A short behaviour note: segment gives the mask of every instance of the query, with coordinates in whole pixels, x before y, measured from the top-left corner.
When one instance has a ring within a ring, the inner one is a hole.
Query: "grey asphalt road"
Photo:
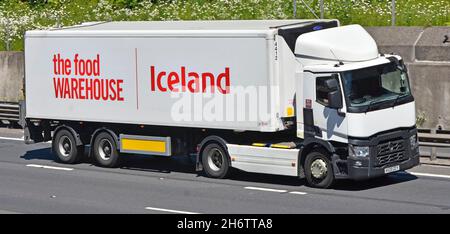
[[[193,163],[187,158],[172,158],[127,156],[123,167],[116,169],[108,169],[96,167],[89,162],[73,165],[55,163],[49,148],[50,144],[44,143],[32,145],[26,145],[21,141],[13,139],[21,136],[20,130],[0,131],[0,187],[0,213],[225,213],[450,213],[450,167],[435,167],[422,165],[409,173],[397,173],[385,178],[361,182],[340,181],[335,188],[327,190],[314,189],[306,187],[303,180],[290,177],[235,172],[229,179],[221,180],[207,178],[195,172]]]

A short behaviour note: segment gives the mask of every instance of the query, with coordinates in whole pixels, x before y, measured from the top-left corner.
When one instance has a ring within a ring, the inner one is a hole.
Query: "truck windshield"
[[[380,109],[384,107],[393,106],[404,102],[412,98],[407,74],[404,70],[400,68],[393,62],[389,63],[356,70],[343,72],[341,75],[348,108],[350,112],[366,112],[375,109]]]

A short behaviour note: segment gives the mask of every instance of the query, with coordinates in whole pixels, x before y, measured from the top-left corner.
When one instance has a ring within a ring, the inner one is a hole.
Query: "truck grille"
[[[405,158],[405,143],[403,139],[399,140],[398,140],[381,143],[382,144],[377,145],[377,166],[381,166],[394,162],[399,162],[404,160]]]

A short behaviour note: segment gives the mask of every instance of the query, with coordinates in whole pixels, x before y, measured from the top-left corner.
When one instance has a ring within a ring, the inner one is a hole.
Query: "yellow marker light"
[[[292,107],[288,107],[286,110],[287,117],[291,117],[294,116],[294,108]]]
[[[162,141],[148,140],[126,139],[122,139],[121,141],[123,150],[136,151],[143,151],[152,152],[165,153],[166,149],[166,142]]]

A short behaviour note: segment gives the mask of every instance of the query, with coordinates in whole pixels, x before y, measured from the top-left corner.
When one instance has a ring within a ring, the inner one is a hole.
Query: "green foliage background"
[[[230,19],[234,20],[241,19],[286,19],[293,18],[293,7],[292,0],[93,0],[89,1],[83,0],[0,0],[0,50],[5,50],[8,43],[11,50],[23,50],[23,35],[26,30],[35,29],[43,29],[52,27],[73,25],[90,21],[131,20],[211,20]],[[391,25],[391,0],[325,0],[325,18],[338,18],[343,25],[356,23],[365,26],[384,26]],[[404,26],[437,26],[450,25],[450,0],[397,0],[397,25]],[[297,18],[314,18],[313,14],[298,0]],[[319,0],[304,0],[310,3],[315,13],[319,14]]]

